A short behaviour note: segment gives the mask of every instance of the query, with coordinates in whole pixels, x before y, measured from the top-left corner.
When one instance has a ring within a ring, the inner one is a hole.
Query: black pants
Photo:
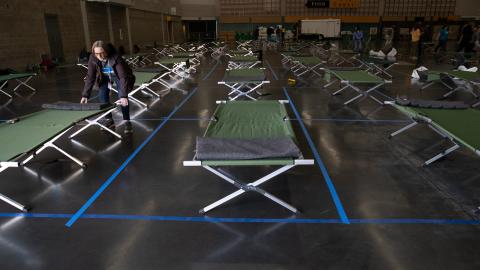
[[[99,86],[99,99],[101,103],[110,103],[110,90],[108,86],[109,84],[110,83],[106,82]],[[129,107],[129,105],[125,106],[121,106],[122,115],[124,120],[130,120]],[[117,78],[115,81],[115,85],[118,89],[121,87],[120,82]]]

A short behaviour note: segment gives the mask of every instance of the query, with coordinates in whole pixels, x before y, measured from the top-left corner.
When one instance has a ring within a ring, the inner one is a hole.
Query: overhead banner
[[[359,8],[360,6],[360,0],[330,0],[330,8]]]
[[[305,4],[307,8],[329,8],[329,1],[327,0],[308,0],[306,4]]]

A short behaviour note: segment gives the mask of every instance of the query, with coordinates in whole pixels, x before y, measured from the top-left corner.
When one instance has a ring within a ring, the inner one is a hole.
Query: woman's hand
[[[128,99],[126,98],[120,98],[118,102],[121,106],[125,107],[128,106],[129,102],[128,104]]]
[[[82,97],[80,101],[81,104],[85,104],[88,103],[88,99],[84,97]]]

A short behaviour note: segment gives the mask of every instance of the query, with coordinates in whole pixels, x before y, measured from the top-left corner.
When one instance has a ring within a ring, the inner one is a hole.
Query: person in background
[[[79,54],[78,61],[79,62],[84,62],[88,61],[89,57],[91,53],[89,52],[87,52],[86,48],[82,48],[82,49]]]
[[[273,26],[272,28],[271,26],[267,28],[267,40],[270,41],[274,41],[271,39],[273,39],[272,37],[275,31],[274,32]]]
[[[259,26],[257,26],[254,31],[253,34],[253,38],[254,40],[258,40],[259,36]]]
[[[411,54],[410,54],[412,59],[417,59],[418,57],[421,53],[419,50],[421,45],[420,42],[421,34],[422,36],[421,26],[420,24],[416,24],[414,28],[412,29],[410,33],[411,35]]]
[[[122,45],[118,47],[118,52],[116,53],[120,56],[122,56],[126,54],[124,46],[122,46]]]
[[[279,26],[277,26],[275,31],[276,39],[277,42],[281,42],[281,30]]]
[[[478,54],[480,51],[480,26],[476,25],[474,28],[473,40],[472,38],[474,49],[473,47],[474,52]]]
[[[140,53],[140,47],[136,44],[134,44],[133,47],[133,54],[137,54]]]
[[[356,52],[360,53],[362,51],[363,47],[363,37],[364,39],[363,32],[357,27],[355,27],[355,31],[353,33],[353,51]]]
[[[439,32],[438,37],[438,43],[434,50],[436,54],[437,52],[438,54],[439,49],[441,49],[443,53],[444,52],[446,51],[446,47],[448,39],[448,34],[449,34],[447,25],[443,25]]]
[[[90,56],[88,63],[88,70],[84,88],[82,93],[82,97],[79,103],[87,103],[94,85],[97,85],[99,90],[99,98],[101,103],[110,103],[110,99],[109,95],[114,82],[119,96],[118,102],[121,106],[123,118],[126,121],[124,133],[132,133],[132,126],[130,120],[128,94],[132,89],[135,82],[135,76],[130,68],[123,59],[122,57],[117,54],[113,46],[102,41],[99,40],[94,42],[91,49],[92,53]],[[111,114],[104,123],[108,127],[114,124]]]
[[[471,22],[466,24],[465,24],[462,29],[460,38],[459,39],[458,47],[457,48],[457,52],[464,50],[466,54],[472,52],[473,46],[472,40],[473,36],[473,27]]]

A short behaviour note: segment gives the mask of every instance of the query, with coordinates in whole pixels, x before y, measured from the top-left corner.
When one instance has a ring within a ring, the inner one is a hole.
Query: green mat
[[[33,76],[37,74],[33,73],[16,73],[14,74],[0,75],[0,81],[5,81],[15,79],[23,78]]]
[[[322,62],[322,60],[317,57],[313,56],[309,56],[305,57],[293,57],[294,61],[298,61],[303,64],[308,66],[312,65],[316,65]]]
[[[440,80],[440,73],[445,73],[457,78],[468,81],[480,82],[480,73],[478,72],[471,72],[465,71],[455,70],[453,71],[428,71],[428,76],[427,80],[428,82]]]
[[[249,69],[236,69],[228,70],[225,74],[224,81],[229,82],[233,82],[244,83],[251,82],[256,83],[265,80],[265,74],[264,69],[256,68],[253,68]]]
[[[192,58],[194,56],[193,53],[189,52],[181,52],[180,53],[176,53],[168,54],[172,57],[177,58]]]
[[[399,105],[395,105],[399,110],[413,117],[419,116],[424,116],[430,119],[434,122],[433,125],[453,137],[455,140],[474,151],[480,149],[480,110],[472,109],[434,109],[426,108],[408,107]]]
[[[231,58],[230,57],[230,61],[237,62],[254,62],[258,61],[258,58],[255,56],[246,56],[236,55]]]
[[[20,118],[20,121],[13,124],[1,123],[0,126],[0,161],[7,161],[23,153],[25,153],[37,147],[49,139],[53,137],[70,126],[74,123],[99,113],[103,111],[76,111],[54,110],[44,110],[27,115]]]
[[[347,81],[351,83],[375,83],[373,84],[383,83],[384,81],[383,79],[379,77],[362,70],[347,71],[339,70],[329,70],[329,72],[333,74],[339,79],[343,81]]]
[[[283,119],[288,116],[285,106],[277,101],[230,101],[225,104],[219,104],[214,115],[217,121],[211,121],[203,137],[238,139],[249,139],[291,137],[295,143],[296,139],[290,121]],[[247,160],[203,160],[202,165],[219,166],[279,165],[288,165],[294,163],[293,159],[269,159]]]
[[[249,53],[249,51],[243,50],[232,50],[228,52],[231,54],[239,55],[243,55]]]
[[[157,61],[159,63],[166,65],[179,63],[184,62],[185,62],[190,58],[173,57],[169,57],[167,58],[163,58]]]
[[[238,139],[248,139],[290,137],[295,140],[295,136],[290,121],[284,121],[284,118],[288,116],[285,106],[277,101],[229,101],[228,103],[219,105],[216,110],[214,115],[217,121],[211,121],[204,135],[206,137]]]
[[[480,73],[478,72],[472,72],[456,70],[457,71],[450,71],[447,73],[457,78],[469,81],[475,81],[479,82],[480,80]]]
[[[157,73],[149,72],[134,72],[135,80],[135,86],[139,86],[145,83],[147,83],[149,82],[158,75]]]

